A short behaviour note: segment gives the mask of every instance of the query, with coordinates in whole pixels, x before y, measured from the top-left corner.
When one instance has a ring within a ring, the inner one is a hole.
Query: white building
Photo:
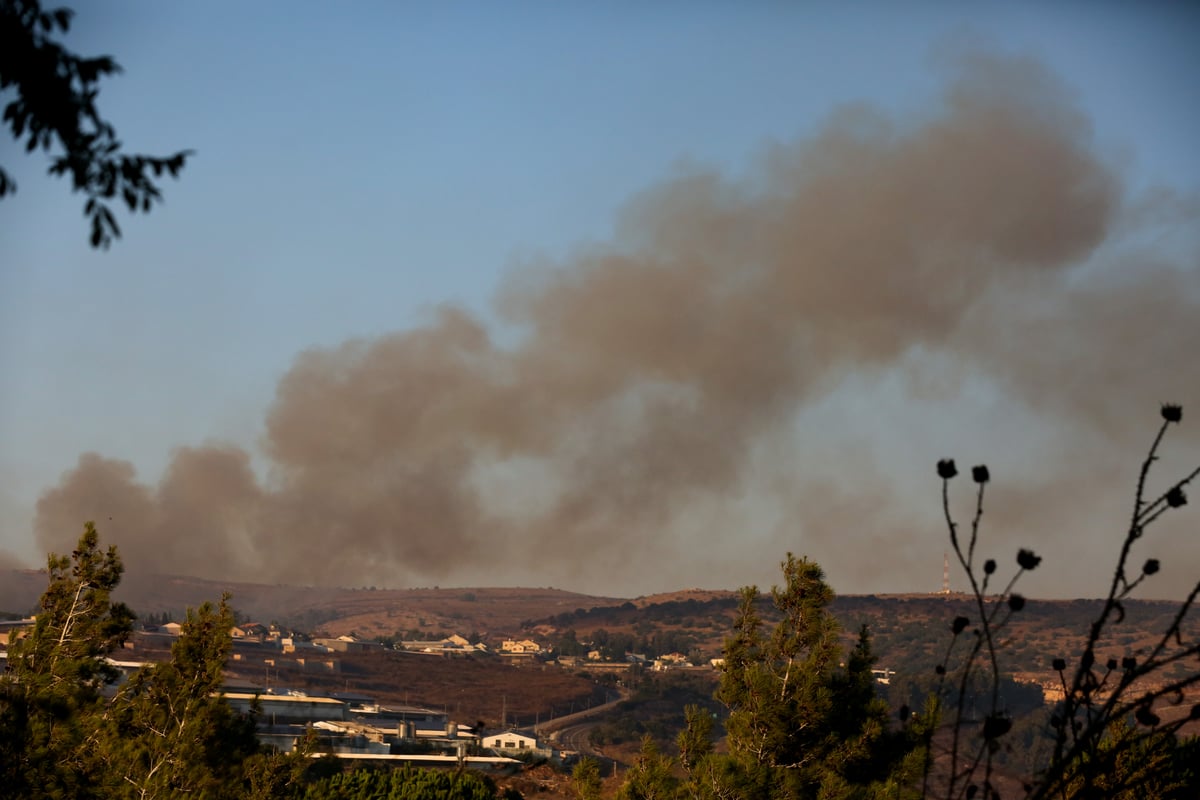
[[[524,751],[533,751],[538,749],[537,738],[514,731],[507,731],[501,733],[485,736],[482,741],[482,746],[487,749],[491,749],[507,753],[516,753]]]

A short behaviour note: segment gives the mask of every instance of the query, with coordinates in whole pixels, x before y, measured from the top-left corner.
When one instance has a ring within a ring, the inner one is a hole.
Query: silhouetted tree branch
[[[66,8],[43,11],[38,0],[0,0],[0,94],[15,90],[16,96],[4,106],[3,122],[28,153],[39,149],[53,154],[48,172],[56,176],[70,175],[73,190],[88,196],[83,209],[91,224],[90,245],[107,248],[121,232],[108,201],[123,200],[130,212],[148,212],[154,203],[162,200],[156,180],[165,172],[176,178],[192,151],[185,150],[163,157],[123,153],[114,126],[102,117],[96,105],[99,79],[121,72],[119,65],[109,56],[84,58],[64,48],[54,37],[67,32],[74,12]],[[16,191],[15,181],[0,167],[0,198]]]

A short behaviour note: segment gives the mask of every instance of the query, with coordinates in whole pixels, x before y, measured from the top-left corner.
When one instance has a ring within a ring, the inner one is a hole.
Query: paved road
[[[540,724],[537,728],[538,736],[546,736],[560,749],[571,750],[584,754],[595,756],[603,756],[590,743],[589,736],[592,729],[599,724],[599,718],[605,713],[612,710],[623,700],[629,696],[629,691],[620,688],[616,690],[616,698],[607,703],[595,706],[576,713],[560,716]]]
[[[600,755],[592,745],[590,741],[590,733],[599,722],[595,720],[578,722],[564,727],[552,734],[559,747],[564,750],[569,750],[588,755]]]

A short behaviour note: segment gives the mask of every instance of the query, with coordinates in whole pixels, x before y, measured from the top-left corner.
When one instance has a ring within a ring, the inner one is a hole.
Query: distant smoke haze
[[[1186,264],[1158,251],[1150,262],[1117,245],[1152,230],[1195,226],[1196,205],[1168,195],[1135,200],[1094,145],[1090,124],[1067,91],[1035,61],[977,53],[957,60],[939,106],[903,119],[863,106],[836,111],[813,138],[769,148],[750,177],[693,170],[637,195],[623,212],[614,238],[562,263],[517,267],[499,290],[495,309],[505,334],[460,308],[445,307],[424,327],[301,354],[279,384],[261,442],[269,473],[257,477],[247,451],[235,446],[180,447],[158,484],[142,483],[127,462],[89,453],[38,501],[35,528],[41,549],[68,550],[84,519],[94,519],[135,570],[279,582],[357,585],[528,583],[616,593],[736,583],[771,572],[786,549],[816,556],[843,590],[937,589],[944,543],[933,464],[936,457],[988,460],[981,448],[998,431],[1027,434],[1030,449],[1021,451],[1000,438],[998,457],[1023,453],[1045,459],[997,474],[996,505],[988,509],[997,551],[1043,546],[1072,568],[1032,585],[1043,594],[1099,594],[1123,522],[1096,514],[1126,507],[1137,461],[1156,426],[1159,401],[1185,403],[1184,430],[1200,423],[1200,375],[1194,350],[1200,331],[1195,249]],[[1155,592],[1179,595],[1200,573],[1200,544],[1167,532],[1173,556]],[[945,434],[913,439],[951,400],[982,385],[987,399],[960,409],[1007,408],[989,417],[947,418]],[[873,404],[836,398],[852,377],[876,388],[901,375]],[[1094,548],[1090,530],[1109,527]],[[892,444],[871,444],[873,430]]]
[[[7,570],[20,569],[25,567],[21,560],[7,550],[0,549],[0,570]]]

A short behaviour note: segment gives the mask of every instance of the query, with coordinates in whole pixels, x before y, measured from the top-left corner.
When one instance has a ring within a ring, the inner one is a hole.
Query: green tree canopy
[[[572,772],[572,785],[576,795],[581,800],[600,800],[602,788],[602,781],[599,764],[594,758],[584,757],[577,762]]]
[[[111,602],[110,596],[124,569],[114,546],[102,552],[95,526],[88,522],[75,550],[69,557],[51,554],[48,559],[48,586],[41,598],[35,625],[26,635],[17,637],[8,647],[8,672],[0,681],[0,797],[103,797],[103,773],[97,761],[98,724],[105,705],[100,689],[116,680],[117,674],[105,657],[131,634],[133,614],[124,604]]]
[[[779,621],[768,630],[759,611],[760,592],[754,586],[743,588],[734,628],[725,646],[723,671],[717,697],[731,712],[725,726],[727,753],[714,753],[709,741],[712,719],[700,709],[688,709],[686,730],[679,736],[680,763],[687,776],[685,792],[688,797],[766,799],[903,797],[916,791],[922,762],[919,740],[904,730],[889,730],[887,705],[875,694],[870,643],[865,627],[851,653],[842,654],[838,627],[829,609],[834,596],[818,564],[789,554],[782,565],[784,583],[769,594]]]
[[[253,717],[235,712],[220,695],[223,668],[231,647],[232,610],[227,597],[189,612],[169,661],[143,667],[111,695],[119,674],[107,656],[131,634],[133,615],[126,606],[109,599],[123,572],[116,548],[101,550],[95,525],[88,523],[71,557],[49,556],[47,585],[33,628],[9,644],[8,670],[0,679],[0,798],[140,798],[270,798],[295,796],[308,759],[305,748],[287,756],[258,745]]]
[[[253,718],[234,711],[220,695],[223,667],[232,645],[229,632],[235,620],[226,595],[217,607],[205,602],[197,611],[189,610],[169,661],[145,667],[134,674],[113,699],[105,714],[107,742],[104,756],[113,773],[121,775],[121,783],[113,788],[113,796],[147,800],[183,796],[238,796],[246,761],[260,753]]]
[[[497,796],[496,787],[490,779],[476,772],[466,771],[451,772],[405,767],[393,770],[362,769],[333,775],[310,784],[303,795],[306,800],[421,800],[494,800]]]

